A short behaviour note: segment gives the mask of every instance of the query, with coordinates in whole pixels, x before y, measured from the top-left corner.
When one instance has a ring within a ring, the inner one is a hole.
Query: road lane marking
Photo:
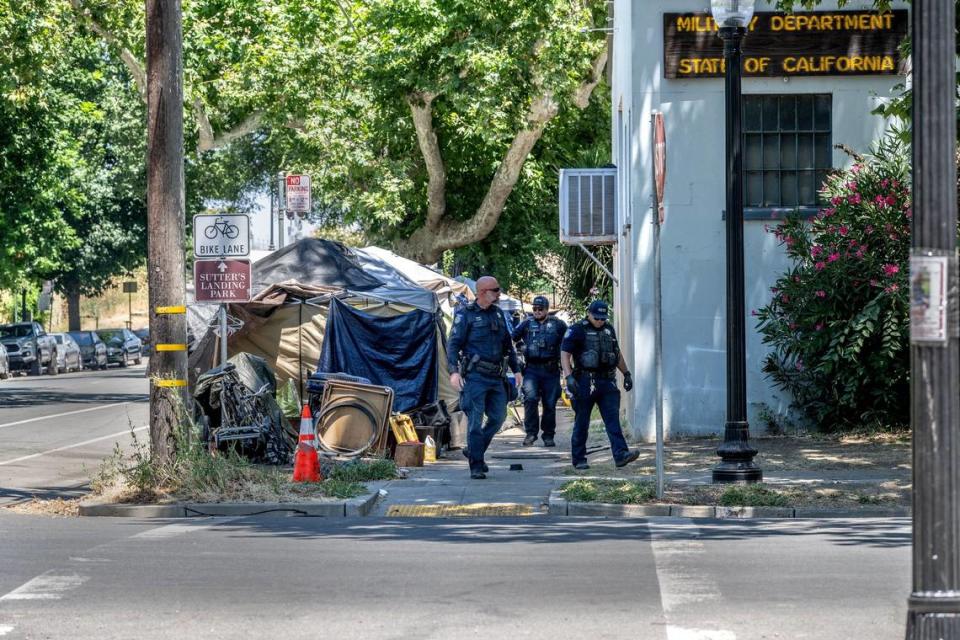
[[[12,625],[0,624],[0,636],[4,636],[12,632],[16,627]]]
[[[80,586],[90,578],[75,573],[67,574],[57,574],[49,571],[40,575],[8,593],[0,597],[0,601],[19,600],[57,600],[62,598],[65,593]]]
[[[105,409],[130,404],[129,402],[122,402],[110,404],[67,412],[37,417],[9,423],[0,424],[0,428],[5,428],[43,420],[56,418]]]
[[[70,449],[90,444],[122,435],[146,430],[150,426],[142,426],[131,430],[127,430],[62,447],[13,459],[12,460],[0,461],[0,466],[11,464]]]
[[[672,518],[664,521],[648,521],[652,547],[664,616],[667,622],[666,629],[668,640],[736,640],[735,632],[723,629],[691,628],[677,624],[686,609],[687,614],[704,602],[719,601],[721,597],[719,585],[702,571],[702,560],[707,554],[704,544],[699,539],[699,531],[688,518]]]

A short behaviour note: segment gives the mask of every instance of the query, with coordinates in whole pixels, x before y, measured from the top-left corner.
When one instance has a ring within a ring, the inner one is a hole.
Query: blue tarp
[[[391,387],[395,393],[393,411],[405,412],[436,400],[438,392],[438,352],[435,315],[421,310],[416,310],[393,317],[380,317],[356,310],[335,298],[331,300],[318,369],[321,373],[345,373],[367,378],[374,384]]]

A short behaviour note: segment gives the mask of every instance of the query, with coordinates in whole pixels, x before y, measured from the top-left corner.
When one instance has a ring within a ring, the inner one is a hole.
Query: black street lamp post
[[[749,445],[749,427],[746,411],[746,368],[742,158],[741,137],[742,106],[741,101],[741,70],[742,60],[741,43],[753,15],[755,0],[711,0],[711,10],[724,44],[726,135],[726,246],[727,332],[726,352],[727,366],[727,409],[723,444],[716,450],[722,461],[713,469],[712,478],[714,483],[754,483],[762,480],[762,470],[752,461],[758,451]]]

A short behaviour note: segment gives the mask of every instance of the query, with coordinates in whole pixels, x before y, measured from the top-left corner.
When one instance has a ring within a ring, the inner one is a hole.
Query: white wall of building
[[[667,143],[666,221],[661,236],[662,255],[664,418],[666,434],[704,434],[722,431],[725,418],[725,237],[722,211],[725,205],[724,166],[724,79],[667,80],[663,76],[663,13],[710,10],[706,0],[616,0],[612,60],[613,162],[617,164],[621,232],[616,265],[619,284],[615,297],[616,322],[635,382],[633,393],[624,394],[627,426],[634,437],[654,438],[655,404],[653,273],[654,248],[651,113],[658,110],[664,113]],[[896,94],[893,87],[904,79],[896,76],[743,78],[743,94],[831,93],[833,97],[833,141],[864,152],[889,124],[870,111]],[[775,221],[745,221],[747,345],[747,385],[749,420],[754,429],[759,427],[757,412],[765,406],[779,413],[788,413],[791,398],[771,384],[760,371],[766,351],[750,312],[769,302],[769,289],[788,266],[783,250],[764,228]],[[842,151],[833,150],[834,167],[848,166],[851,160]],[[869,3],[849,3],[844,9],[869,9]],[[837,9],[836,3],[824,2],[821,9]],[[761,1],[757,11],[772,10]]]

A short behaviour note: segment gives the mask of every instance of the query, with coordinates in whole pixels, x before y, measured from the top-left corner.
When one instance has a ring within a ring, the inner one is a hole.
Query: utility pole
[[[913,73],[913,139],[912,154],[914,219],[912,233],[910,281],[911,323],[911,388],[913,444],[913,573],[906,632],[907,640],[930,640],[960,638],[960,468],[957,457],[960,450],[960,327],[958,313],[956,230],[957,223],[955,73],[955,0],[915,0],[912,13]]]
[[[186,394],[187,375],[184,233],[184,205],[182,50],[181,1],[177,0],[146,0],[146,43],[148,124],[147,157],[148,270],[150,330],[154,351],[150,360],[150,436],[153,456],[168,461],[173,455],[173,434],[182,412],[187,407]]]

